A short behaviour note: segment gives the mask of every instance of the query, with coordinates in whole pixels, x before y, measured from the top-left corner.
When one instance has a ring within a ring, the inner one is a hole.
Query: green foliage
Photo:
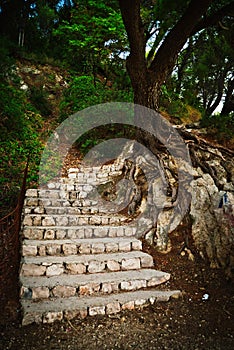
[[[115,58],[115,63],[112,67],[112,71],[117,61],[121,64],[122,63],[118,55],[125,50],[127,46],[126,36],[121,15],[116,1],[109,1],[107,6],[106,1],[78,0],[72,11],[70,20],[61,24],[54,31],[54,35],[60,46],[60,50],[59,55],[66,59],[76,71],[88,74],[96,72],[97,74],[100,69],[105,71]]]
[[[216,137],[220,140],[229,140],[233,139],[234,135],[234,113],[230,113],[229,115],[222,115],[219,113],[217,113],[211,116],[204,116],[201,122],[201,126],[204,127],[209,128],[209,131],[211,134],[214,133]]]
[[[1,129],[0,140],[0,152],[1,156],[0,161],[0,192],[4,193],[0,200],[0,206],[4,208],[6,204],[9,211],[9,204],[14,203],[22,181],[23,171],[25,167],[28,156],[30,156],[30,162],[28,178],[28,182],[32,185],[37,181],[38,175],[38,167],[40,160],[40,156],[43,146],[40,140],[40,135],[39,133],[43,122],[41,116],[33,112],[33,108],[27,101],[25,94],[15,86],[10,85],[6,83],[1,83],[0,86],[1,93],[0,106],[0,125]]]
[[[68,89],[64,92],[64,98],[61,103],[61,121],[70,115],[76,112],[84,109],[93,105],[108,102],[133,102],[133,95],[132,91],[128,91],[120,90],[115,86],[109,87],[97,80],[95,82],[93,76],[82,76],[73,78],[70,84]]]

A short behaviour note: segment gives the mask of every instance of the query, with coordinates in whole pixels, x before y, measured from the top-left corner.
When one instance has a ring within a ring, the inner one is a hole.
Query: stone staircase
[[[114,213],[114,208],[101,200],[95,189],[99,186],[108,182],[114,176],[121,175],[121,169],[115,164],[99,167],[75,169],[69,169],[68,178],[62,178],[56,182],[51,182],[42,189],[27,189],[23,214],[22,235],[22,253],[20,273],[21,291],[20,296],[22,308],[22,324],[26,325],[35,322],[51,323],[57,320],[71,319],[77,316],[82,317],[100,314],[112,314],[127,309],[133,309],[139,306],[157,301],[165,301],[180,295],[180,291],[156,290],[156,286],[169,280],[170,274],[155,270],[152,256],[142,251],[142,242],[136,238],[136,229],[127,216]]]

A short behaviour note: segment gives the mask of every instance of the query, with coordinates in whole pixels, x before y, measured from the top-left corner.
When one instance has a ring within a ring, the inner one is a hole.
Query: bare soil
[[[166,303],[158,303],[132,311],[127,311],[111,316],[88,317],[82,320],[77,318],[70,321],[57,322],[51,325],[38,325],[34,324],[24,327],[20,326],[20,318],[19,305],[17,299],[17,279],[13,280],[9,287],[9,295],[12,299],[7,303],[12,306],[12,310],[8,309],[8,316],[2,314],[0,330],[0,349],[5,350],[10,349],[31,350],[54,349],[58,350],[67,349],[86,349],[90,350],[99,349],[120,350],[133,349],[181,349],[192,350],[210,349],[214,350],[223,349],[234,349],[234,282],[225,280],[222,270],[212,270],[199,256],[194,249],[190,247],[195,257],[194,261],[189,260],[186,252],[182,257],[180,252],[183,244],[179,234],[174,233],[172,240],[173,249],[167,254],[157,253],[144,242],[144,250],[150,252],[154,257],[156,268],[171,273],[171,280],[161,288],[174,289],[180,289],[184,296],[178,300],[172,300]]]

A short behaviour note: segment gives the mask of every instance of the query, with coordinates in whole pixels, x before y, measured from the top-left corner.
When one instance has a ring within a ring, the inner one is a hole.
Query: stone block
[[[89,307],[89,315],[92,316],[101,315],[105,315],[105,306],[92,306],[94,307]]]
[[[93,229],[93,233],[94,237],[103,238],[108,236],[107,229],[104,227],[96,227]]]
[[[154,266],[153,257],[150,255],[146,255],[148,256],[141,257],[141,267],[144,268],[152,267]]]
[[[101,224],[104,225],[108,225],[109,223],[109,218],[107,217],[102,217],[101,220]]]
[[[131,243],[129,242],[120,241],[119,244],[119,251],[124,252],[129,252],[131,249]]]
[[[67,233],[66,235],[68,239],[71,239],[76,238],[76,230],[74,229],[69,229],[68,228]]]
[[[137,251],[143,250],[142,249],[142,242],[139,240],[135,241],[133,241],[132,244],[132,250]]]
[[[44,315],[43,316],[43,323],[48,323],[48,324],[52,323],[56,321],[61,321],[63,318],[63,312],[61,311],[59,312],[49,312]]]
[[[38,190],[36,189],[27,189],[26,193],[26,197],[38,197]]]
[[[84,237],[87,238],[92,238],[93,236],[93,229],[91,228],[86,228],[82,230],[84,231]],[[81,238],[83,238],[82,236]]]
[[[79,310],[79,314],[80,318],[84,319],[84,318],[88,316],[88,309],[86,308],[81,309]]]
[[[107,260],[107,269],[111,271],[119,271],[120,269],[120,265],[117,261],[113,260],[109,260],[108,262]]]
[[[63,286],[57,285],[59,286],[54,287],[52,291],[52,292],[55,297],[66,298],[70,297],[75,296],[76,292],[76,288],[75,287],[67,286]]]
[[[134,301],[131,301],[127,302],[123,304],[122,304],[121,308],[123,309],[121,310],[134,310],[135,306]]]
[[[61,217],[56,217],[56,225],[59,226],[65,226],[65,227],[69,225],[70,224],[68,218],[65,216],[59,216]]]
[[[61,246],[60,244],[56,244],[52,243],[54,244],[48,244],[46,247],[46,251],[47,255],[53,256],[60,255],[61,251]]]
[[[126,227],[124,231],[126,237],[127,235],[129,237],[130,235],[130,237],[134,236],[134,232],[132,227]]]
[[[143,299],[138,299],[136,300],[135,301],[135,306],[142,306],[147,303],[147,300]]]
[[[39,313],[35,312],[30,312],[32,313],[26,313],[23,318],[22,322],[22,326],[24,326],[34,323],[34,322],[38,324],[42,323],[42,315],[38,312]]]
[[[103,262],[93,260],[92,262],[91,260],[88,266],[88,272],[91,273],[97,273],[101,272],[105,270],[105,263]]]
[[[63,264],[52,264],[52,265],[47,267],[46,272],[46,276],[50,277],[51,276],[57,276],[63,274],[64,270],[63,266],[61,265]]]
[[[82,225],[80,226],[85,225],[92,224],[90,222],[90,218],[88,217],[80,217],[79,216],[77,225]]]
[[[45,245],[42,245],[38,247],[38,255],[41,256],[46,256],[46,249]]]
[[[93,245],[92,243],[91,249],[91,253],[93,254],[104,253],[105,249],[105,245],[102,243],[94,243]]]
[[[101,287],[101,293],[105,293],[109,294],[112,293],[112,287],[111,283],[110,283],[106,282],[108,283],[103,283]]]
[[[105,246],[105,251],[108,253],[113,253],[118,252],[119,248],[119,247],[118,243],[113,243],[109,242],[111,243],[106,243]]]
[[[49,293],[49,288],[42,286],[43,287],[38,287],[32,288],[32,299],[48,299],[49,297],[50,291]]]
[[[25,216],[23,222],[23,226],[33,226],[33,221],[31,216]]]
[[[90,225],[100,225],[101,223],[101,217],[99,216],[95,216],[95,215],[91,217],[90,218]],[[99,237],[101,236],[96,236]]]
[[[39,240],[43,239],[43,234],[44,230],[42,229],[37,229],[33,228],[32,227],[31,232],[32,233],[30,239]]]
[[[117,228],[117,237],[123,237],[124,235],[124,228],[120,226]]]
[[[79,314],[80,316],[80,314],[79,310],[65,310],[64,313],[64,319],[67,320],[72,320],[72,319],[77,317]]]
[[[66,265],[66,269],[70,275],[71,274],[75,275],[78,274],[85,274],[86,272],[86,266],[82,264],[81,264],[70,263]]]
[[[108,315],[117,313],[121,311],[120,304],[119,302],[115,302],[107,304],[106,309],[106,314]]]
[[[45,230],[44,237],[45,240],[50,240],[55,239],[55,231],[50,229],[46,229],[48,230]]]
[[[63,244],[62,246],[62,250],[65,256],[66,255],[76,255],[77,253],[77,246],[74,244]]]
[[[22,267],[21,271],[21,275],[26,276],[42,276],[44,275],[46,271],[46,267],[41,265],[31,264],[23,264]]]
[[[56,232],[56,239],[64,239],[66,236],[66,230],[61,229],[57,229]]]
[[[114,216],[112,216],[111,218],[110,216],[109,223],[110,225],[115,224],[119,224],[119,218],[118,218]]]
[[[118,228],[116,227],[110,227],[109,230],[108,236],[111,237],[117,237],[117,232]]]
[[[146,280],[135,280],[131,281],[125,281],[121,282],[120,286],[121,290],[128,290],[128,291],[141,289],[142,288],[146,288],[147,286]]]
[[[55,226],[55,221],[53,217],[52,216],[49,216],[45,217],[42,221],[42,226]]]
[[[41,226],[42,220],[41,216],[34,216],[33,219],[33,226]]]
[[[128,259],[123,259],[122,262],[122,270],[135,270],[140,269],[141,265],[140,267],[140,259],[138,258],[132,258]]]
[[[86,285],[84,285],[79,287],[79,294],[82,295],[91,295],[100,291],[100,284],[98,283],[90,283]]]
[[[34,210],[34,213],[39,214],[43,214],[45,211],[44,207],[40,206],[38,208],[37,206]]]
[[[81,254],[90,254],[91,250],[91,245],[88,243],[82,243],[78,249],[78,252]]]
[[[37,254],[37,246],[25,245],[23,245],[22,250],[22,255],[25,256],[36,256]]]
[[[27,198],[25,203],[27,207],[28,206],[32,206],[34,207],[38,206],[39,202],[38,198]]]
[[[79,217],[73,216],[71,217],[69,217],[69,226],[75,226],[79,225]]]

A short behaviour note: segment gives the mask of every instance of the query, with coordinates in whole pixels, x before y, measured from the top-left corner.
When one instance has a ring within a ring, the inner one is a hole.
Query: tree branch
[[[155,57],[150,66],[150,70],[157,73],[157,70],[161,71],[166,70],[168,75],[173,68],[176,59],[179,52],[183,47],[194,28],[201,17],[206,11],[213,0],[192,0],[189,4],[187,9],[184,14],[177,23],[168,34],[159,49]]]
[[[227,15],[234,16],[234,2],[231,2],[231,3],[221,8],[217,11],[211,15],[199,21],[197,25],[194,28],[190,35],[192,36],[201,30],[206,28],[217,24],[221,19]]]

